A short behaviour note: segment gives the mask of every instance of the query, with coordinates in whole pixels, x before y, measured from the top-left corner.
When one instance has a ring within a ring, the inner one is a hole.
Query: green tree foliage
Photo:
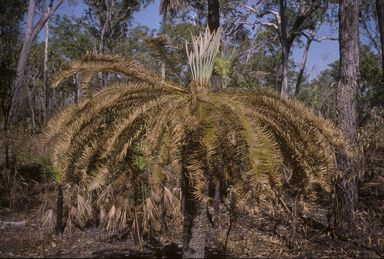
[[[271,1],[259,3],[255,1],[252,6],[245,6],[246,9],[256,13],[256,19],[253,23],[253,27],[258,24],[272,28],[279,37],[281,48],[281,52],[287,52],[287,56],[295,45],[295,44],[300,43],[300,36],[306,30],[315,30],[318,21],[322,21],[326,20],[330,22],[336,18],[334,9],[327,12],[323,10],[327,10],[332,1],[323,1],[317,0],[309,2],[304,1],[296,2],[291,2]],[[276,89],[286,95],[287,95],[289,90],[286,83],[284,85],[284,89],[282,89],[283,83],[286,79],[286,75],[287,67],[284,63],[285,58],[281,55],[278,67],[276,71],[276,81],[275,85]],[[284,14],[285,19],[282,21],[282,14]]]
[[[372,51],[370,45],[360,44],[360,69],[361,79],[358,91],[358,126],[361,127],[371,119],[372,113],[374,111],[380,110],[384,107],[383,90],[383,83],[382,78],[383,74],[379,55]],[[333,89],[334,85],[339,81],[339,61],[337,60],[327,66],[330,68],[321,71],[320,75],[309,83],[305,84],[303,91],[300,95],[299,98],[309,104],[314,109],[321,112],[323,116],[334,118],[335,107],[333,101],[334,100]]]
[[[52,24],[50,28],[51,40],[51,48],[54,48],[61,55],[66,59],[76,59],[81,57],[84,52],[92,50],[93,45],[89,37],[80,25],[72,22],[70,18],[66,15],[61,16],[57,15],[52,19]]]
[[[0,6],[0,79],[0,109],[4,127],[8,122],[9,108],[10,110],[12,95],[11,90],[11,86],[16,74],[17,61],[19,57],[20,49],[20,38],[21,32],[20,23],[22,22],[27,4],[27,0],[19,0],[15,1],[9,0],[4,0]]]
[[[151,2],[150,0],[145,1],[131,0],[85,0],[84,3],[86,7],[81,18],[75,20],[82,25],[89,35],[94,45],[94,49],[102,53],[106,52],[117,53],[117,43],[124,40],[125,36],[132,21],[134,13],[140,10],[141,7]]]
[[[379,55],[373,52],[371,48],[367,45],[361,45],[360,50],[360,70],[361,76],[360,95],[361,101],[360,108],[362,111],[363,118],[359,119],[360,123],[364,123],[364,117],[368,114],[366,113],[371,113],[372,109],[380,110],[380,109],[384,108],[384,88],[383,73]]]
[[[0,6],[0,105],[2,124],[2,135],[4,147],[4,164],[5,168],[9,168],[9,158],[8,154],[9,150],[9,142],[8,135],[10,111],[12,106],[12,98],[13,96],[12,85],[17,75],[17,63],[20,56],[21,46],[21,42],[20,38],[21,32],[20,24],[22,21],[27,3],[27,0],[19,0],[15,1],[9,0],[4,0]]]

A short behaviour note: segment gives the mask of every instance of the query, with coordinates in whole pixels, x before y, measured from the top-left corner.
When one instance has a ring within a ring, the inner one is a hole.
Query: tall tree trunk
[[[382,59],[382,67],[384,72],[384,1],[384,0],[376,0],[376,6],[378,18],[380,34],[381,48],[381,52],[382,56],[381,61]],[[384,73],[383,74],[383,80],[384,78]]]
[[[286,3],[284,0],[280,0],[280,10],[281,24],[280,28],[281,32],[279,33],[280,35],[280,40],[282,45],[282,49],[281,62],[282,73],[277,75],[278,76],[279,76],[278,80],[282,83],[276,82],[277,91],[281,93],[281,96],[288,98],[288,61],[289,49],[287,40],[286,27],[285,15]]]
[[[48,119],[47,102],[47,81],[48,61],[48,51],[49,31],[49,19],[48,19],[45,25],[46,32],[45,43],[44,62],[44,66],[43,85],[43,111],[44,123],[44,127],[46,127]],[[48,7],[48,12],[50,11],[50,7]]]
[[[181,202],[180,207],[180,212],[183,214],[181,215],[185,215],[185,189],[186,191],[185,181],[184,177],[181,177],[181,195],[180,200],[181,198],[180,204]]]
[[[313,12],[320,8],[321,0],[315,0],[311,2],[310,7],[306,8],[305,7],[308,1],[301,1],[301,8],[300,13],[297,17],[293,23],[292,27],[290,30],[290,35],[286,37],[286,58],[287,56],[286,62],[288,62],[289,53],[294,41],[299,34],[303,31],[302,26],[307,19],[307,18],[311,16]],[[285,91],[284,90],[283,84],[285,84],[284,80],[285,80],[284,74],[289,70],[287,65],[285,70],[285,64],[284,55],[282,55],[276,72],[276,81],[275,90],[279,92]],[[284,10],[284,17],[285,15],[285,7],[283,10],[282,8],[286,2],[285,0],[280,0],[280,20],[281,18],[280,24],[278,27],[280,40],[283,42],[281,42],[283,45],[284,40],[282,41],[283,36],[282,34],[283,30],[286,34],[286,23],[285,18],[282,17],[281,11]],[[283,94],[287,96],[288,92],[287,91]],[[282,51],[284,51],[284,47],[282,44]],[[287,80],[286,87],[288,84]],[[282,28],[284,25],[284,29]]]
[[[30,100],[29,104],[30,106],[31,112],[31,116],[33,131],[34,134],[36,134],[36,130],[35,115],[35,108],[34,110],[35,103],[35,90],[37,82],[33,79],[34,86],[30,92],[27,88]]]
[[[4,163],[3,167],[4,171],[8,169],[9,169],[9,149],[8,132],[8,127],[7,118],[3,117],[3,134],[4,152]]]
[[[295,92],[296,97],[300,92],[301,89],[300,88],[303,76],[306,63],[307,58],[308,50],[312,41],[312,39],[308,39],[306,44],[305,47],[302,62],[299,73],[296,85]]]
[[[359,14],[358,10],[359,0],[341,0],[339,12],[339,39],[340,61],[339,73],[340,77],[338,85],[335,87],[336,105],[338,107],[336,116],[338,124],[344,135],[350,140],[352,144],[356,142],[357,128],[357,104],[358,84],[360,79],[359,62]],[[355,221],[358,202],[357,175],[357,162],[356,158],[348,158],[345,152],[339,151],[336,155],[338,170],[336,178],[335,213],[335,226],[336,234],[342,237],[352,237],[357,230]]]
[[[165,1],[165,7],[164,7],[166,11],[163,13],[162,28],[162,34],[165,35],[166,35],[166,24],[168,13],[168,1]],[[164,80],[165,78],[165,64],[166,63],[162,62],[161,71],[161,76]]]
[[[15,124],[17,119],[17,114],[19,106],[19,102],[21,97],[21,90],[25,71],[32,44],[34,40],[43,27],[46,23],[49,18],[53,15],[56,10],[65,0],[58,0],[55,6],[48,11],[46,7],[46,0],[43,0],[43,11],[40,19],[33,27],[34,14],[36,5],[35,0],[29,0],[29,4],[27,16],[26,28],[23,46],[22,49],[17,66],[16,73],[17,75],[13,83],[13,94],[12,98],[9,118],[11,123]]]
[[[219,0],[208,0],[208,26],[211,33],[212,33],[217,30],[220,26],[220,5]]]
[[[311,33],[310,32],[310,36],[307,40],[304,51],[302,62],[299,73],[295,90],[295,95],[297,96],[300,92],[301,89],[300,88],[304,71],[306,64],[307,56],[310,45],[314,38],[317,33],[321,27],[322,26],[322,22],[319,22],[321,23],[317,26],[316,30]]]

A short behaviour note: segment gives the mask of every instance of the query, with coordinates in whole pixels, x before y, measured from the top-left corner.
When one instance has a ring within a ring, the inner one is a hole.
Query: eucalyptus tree
[[[34,24],[34,20],[36,4],[36,0],[29,0],[24,40],[23,45],[18,62],[17,67],[17,77],[14,79],[12,87],[13,94],[11,103],[10,114],[11,122],[15,123],[17,119],[19,104],[21,97],[21,90],[23,85],[23,81],[25,70],[27,63],[32,44],[36,37],[48,20],[65,0],[57,0],[55,5],[53,5],[54,0],[50,0],[49,8],[47,8],[47,0],[42,0],[42,13],[40,19]]]
[[[357,105],[357,122],[358,128],[363,127],[372,117],[372,110],[381,109],[384,105],[384,97],[382,76],[383,72],[381,66],[380,59],[380,55],[375,53],[372,49],[370,45],[360,44],[360,82],[358,90]],[[334,86],[340,79],[339,73],[340,61],[337,60],[332,63],[328,64],[328,68],[320,72],[318,77],[317,77],[310,82],[305,84],[302,91],[299,95],[299,98],[309,104],[314,109],[320,112],[323,116],[335,119],[335,103],[333,102],[334,98]]]
[[[243,24],[251,25],[253,29],[257,25],[273,28],[277,34],[281,45],[282,53],[279,64],[277,68],[275,84],[276,90],[287,96],[288,94],[288,86],[286,78],[287,74],[287,66],[288,56],[293,45],[307,29],[314,30],[318,22],[327,20],[330,21],[335,18],[334,9],[329,8],[334,1],[320,1],[322,0],[306,1],[302,0],[298,1],[276,1],[251,1],[248,5],[238,0],[237,4],[241,6],[249,12],[256,15],[256,19],[251,22],[249,20],[243,21]],[[325,16],[320,14],[324,12]]]
[[[29,97],[29,103],[31,114],[31,118],[33,130],[33,133],[36,133],[36,123],[35,119],[38,112],[36,110],[36,97],[38,98],[37,94],[36,94],[41,87],[41,83],[43,78],[44,55],[44,51],[41,44],[34,43],[31,48],[30,56],[27,64],[25,82],[27,90]],[[42,104],[44,111],[44,103],[45,99],[43,98]]]
[[[128,33],[128,29],[133,20],[133,15],[141,9],[142,5],[146,6],[151,1],[149,0],[86,0],[84,2],[86,8],[85,8],[81,17],[77,18],[72,13],[72,19],[81,25],[91,40],[93,45],[93,50],[99,53],[109,52],[112,53],[117,53],[121,50],[117,49],[125,39]],[[110,75],[99,73],[100,87],[106,87]]]
[[[52,25],[50,26],[51,40],[51,48],[55,49],[55,51],[65,59],[69,60],[81,58],[81,57],[86,51],[90,51],[93,47],[91,39],[89,37],[79,24],[75,23],[66,15],[61,16],[57,15],[52,18]],[[74,97],[74,101],[77,102],[80,97],[80,88],[79,75],[75,75],[73,78],[73,82],[70,83]]]
[[[176,14],[184,11],[186,7],[185,5],[185,1],[183,0],[161,0],[160,3],[159,13],[163,16],[161,27],[161,31],[163,35],[166,35],[166,27],[168,14]],[[165,80],[165,65],[163,62],[162,67],[162,76]]]
[[[93,49],[92,42],[87,33],[82,29],[81,25],[75,23],[66,15],[55,15],[51,20],[50,33],[51,43],[58,53],[66,59],[76,59],[81,58],[84,53]]]
[[[100,53],[109,52],[116,52],[116,43],[124,39],[127,33],[129,26],[133,19],[133,15],[140,10],[142,4],[146,5],[149,1],[125,0],[86,0],[84,3],[86,8],[85,8],[81,17],[77,19],[72,13],[72,19],[82,26],[92,41],[94,50]]]
[[[352,157],[353,153],[341,132],[330,121],[318,117],[298,101],[283,98],[275,92],[264,88],[259,90],[248,90],[212,89],[210,79],[220,42],[220,30],[212,35],[207,29],[205,35],[192,38],[192,52],[186,44],[192,80],[189,84],[179,85],[164,80],[159,76],[147,70],[140,64],[114,56],[88,53],[81,60],[70,62],[56,75],[53,86],[57,85],[62,79],[79,72],[90,74],[82,84],[87,97],[62,111],[50,120],[46,132],[47,142],[52,142],[51,156],[52,166],[59,171],[62,183],[86,184],[89,191],[104,185],[119,176],[116,169],[118,163],[130,157],[136,145],[142,143],[144,161],[150,169],[153,187],[164,178],[164,170],[171,166],[178,172],[185,198],[183,241],[183,258],[203,258],[205,254],[206,226],[206,202],[210,199],[206,194],[208,176],[213,173],[226,180],[236,195],[237,201],[233,209],[241,207],[242,196],[249,188],[257,186],[262,198],[273,197],[273,190],[281,186],[279,171],[282,161],[288,160],[294,169],[291,183],[301,189],[304,194],[313,197],[318,187],[331,191],[331,179],[335,168],[333,147],[341,148]],[[91,92],[88,86],[91,75],[96,76],[98,71],[109,71],[131,77],[127,84],[117,84],[96,93]],[[168,53],[164,44],[159,51]],[[220,161],[222,170],[214,170]]]
[[[359,51],[359,19],[358,0],[341,0],[339,11],[339,44],[340,54],[339,81],[335,88],[335,97],[337,109],[336,118],[341,130],[345,136],[351,143],[355,143],[357,135],[357,107],[358,91],[360,80],[360,73],[359,62],[360,58]],[[335,229],[337,234],[341,236],[352,237],[357,233],[356,220],[357,216],[356,212],[358,208],[358,184],[357,159],[349,157],[345,152],[341,151],[336,154],[338,169],[338,173],[336,176],[335,197]]]

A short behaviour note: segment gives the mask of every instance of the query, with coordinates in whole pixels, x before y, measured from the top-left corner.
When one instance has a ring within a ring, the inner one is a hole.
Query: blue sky
[[[327,65],[339,59],[339,46],[337,41],[324,40],[320,43],[313,41],[308,52],[306,67],[306,73],[309,73],[310,78],[316,77],[320,72],[328,67]],[[162,18],[159,14],[159,8],[160,0],[155,0],[152,4],[148,5],[147,8],[137,13],[134,17],[134,26],[139,25],[143,25],[147,26],[151,29],[160,27],[160,23]],[[55,12],[58,14],[65,14],[70,15],[73,11],[76,16],[80,16],[83,8],[81,4],[77,5],[77,7],[69,6],[65,1],[60,8]],[[304,48],[295,48],[291,52],[299,70],[303,56]],[[317,38],[329,36],[331,28],[324,26],[318,33]],[[39,36],[40,40],[44,40],[45,36],[45,30],[44,27]],[[337,31],[332,37],[338,37]],[[38,15],[35,18],[36,22],[39,17]]]
[[[338,41],[323,40],[321,43],[313,41],[308,52],[307,60],[306,65],[306,72],[309,73],[311,78],[315,77],[320,71],[329,67],[327,65],[333,62],[339,58],[339,46]],[[144,10],[140,11],[135,17],[136,24],[145,25],[151,28],[158,28],[161,21],[161,17],[158,10],[159,10],[160,0],[155,0],[155,2],[150,5]],[[300,68],[304,51],[304,48],[296,48],[292,50],[292,54],[296,64],[297,62],[298,69]],[[317,38],[325,37],[329,36],[331,29],[328,27],[324,26],[318,33]],[[333,34],[333,37],[339,37],[337,32]]]

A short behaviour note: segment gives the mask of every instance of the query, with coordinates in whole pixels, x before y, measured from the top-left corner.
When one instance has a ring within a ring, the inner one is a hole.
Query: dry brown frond
[[[78,214],[77,218],[81,226],[84,227],[89,219],[92,218],[92,211],[93,213],[92,207],[79,193],[77,196],[77,214]]]
[[[115,224],[116,212],[116,208],[113,204],[107,215],[103,217],[103,221],[100,221],[101,227],[103,227],[109,232],[111,232],[113,228],[117,225]]]
[[[41,223],[44,228],[45,228],[48,233],[52,233],[55,229],[56,225],[56,213],[51,209],[47,211],[46,211],[43,217],[42,218]]]
[[[143,219],[142,223],[144,232],[149,232],[153,230],[157,232],[160,230],[162,225],[160,220],[161,216],[161,214],[159,210],[156,206],[153,200],[149,197],[143,202],[143,208],[142,206],[143,212]]]

